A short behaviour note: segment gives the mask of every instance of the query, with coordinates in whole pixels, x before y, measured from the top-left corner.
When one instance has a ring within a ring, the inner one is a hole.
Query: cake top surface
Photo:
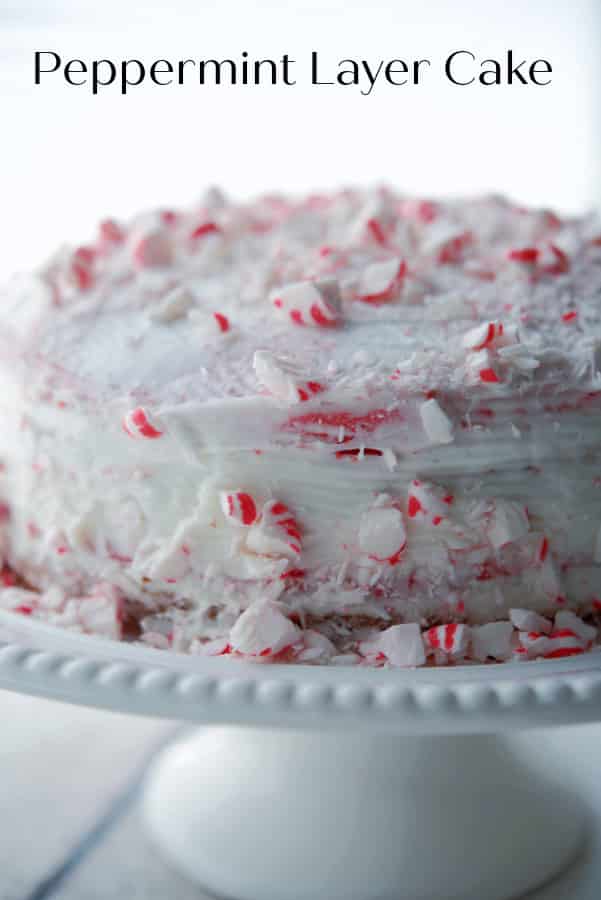
[[[55,388],[73,390],[88,401],[139,402],[154,408],[252,398],[308,411],[330,403],[362,403],[387,409],[407,397],[444,391],[467,397],[496,396],[595,379],[601,334],[601,224],[593,216],[564,220],[548,210],[525,210],[497,196],[437,203],[380,189],[367,192],[345,191],[296,199],[271,195],[246,204],[230,203],[218,190],[209,191],[196,207],[187,211],[158,210],[140,215],[127,224],[105,219],[93,243],[62,249],[34,274],[17,278],[8,286],[3,327],[19,333],[36,362],[51,366]]]

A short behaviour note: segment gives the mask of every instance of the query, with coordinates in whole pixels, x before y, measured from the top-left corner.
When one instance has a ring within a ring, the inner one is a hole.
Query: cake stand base
[[[520,760],[501,739],[484,735],[412,737],[360,732],[313,733],[216,727],[202,729],[162,753],[151,774],[145,797],[145,817],[152,836],[171,863],[211,893],[238,900],[317,900],[503,900],[519,896],[554,876],[573,859],[584,837],[585,812],[571,795]]]

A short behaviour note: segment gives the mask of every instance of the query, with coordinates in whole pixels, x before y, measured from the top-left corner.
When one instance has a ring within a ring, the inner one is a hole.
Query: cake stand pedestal
[[[68,634],[0,612],[0,687],[121,711],[201,723],[205,726],[163,752],[150,774],[143,807],[150,834],[169,860],[205,889],[220,896],[252,900],[508,900],[552,878],[575,857],[585,835],[586,808],[540,763],[535,769],[508,744],[512,729],[599,720],[601,711],[601,653],[559,661],[413,671],[241,664],[233,660],[189,658]]]
[[[457,900],[505,900],[549,879],[575,856],[583,836],[583,813],[573,798],[518,761],[500,739],[486,736],[408,737],[356,734],[324,734],[232,729],[210,728],[165,751],[149,782],[145,800],[146,818],[151,834],[172,863],[213,894],[245,900]]]

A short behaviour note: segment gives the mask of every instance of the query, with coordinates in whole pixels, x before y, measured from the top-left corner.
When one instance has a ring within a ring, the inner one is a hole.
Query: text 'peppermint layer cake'
[[[4,567],[0,607],[83,631],[193,652],[280,661],[414,666],[432,663],[561,657],[588,650],[596,638],[595,614],[601,607],[601,225],[592,218],[562,219],[549,211],[525,210],[497,197],[436,204],[383,190],[315,195],[299,200],[274,195],[240,206],[213,190],[191,212],[155,211],[123,224],[107,219],[93,244],[62,250],[35,275],[13,279],[1,301],[0,489]]]

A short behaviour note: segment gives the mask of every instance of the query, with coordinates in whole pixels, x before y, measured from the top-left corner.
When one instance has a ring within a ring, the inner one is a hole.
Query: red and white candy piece
[[[380,193],[376,193],[368,198],[351,224],[348,235],[348,239],[351,244],[358,243],[387,247],[394,235],[397,221],[397,216],[396,212],[389,202],[387,197]]]
[[[93,266],[96,254],[93,248],[83,246],[76,249],[71,255],[68,261],[65,275],[66,281],[71,287],[74,287],[80,291],[86,291],[92,288],[94,284],[94,277]]]
[[[487,623],[483,625],[472,627],[471,634],[472,641],[471,646],[471,656],[476,660],[483,662],[490,658],[500,661],[510,659],[512,655],[514,629],[512,623],[503,621]]]
[[[188,317],[190,321],[199,335],[206,339],[213,339],[227,335],[232,336],[232,326],[230,318],[222,312],[195,308],[188,313]]]
[[[507,259],[511,261],[531,266],[536,264],[539,258],[540,252],[538,248],[534,246],[525,246],[523,247],[510,249],[507,254]]]
[[[407,507],[407,514],[410,519],[423,520],[429,519],[435,526],[440,523],[441,519],[448,515],[449,508],[453,501],[452,495],[448,494],[441,488],[429,482],[415,479],[411,484],[409,489]]]
[[[127,434],[134,438],[156,439],[162,436],[163,432],[159,427],[157,423],[144,407],[137,407],[126,414],[123,418],[122,425]]]
[[[125,230],[115,219],[107,219],[100,222],[99,229],[99,235],[101,244],[106,247],[119,244],[125,240],[126,234]]]
[[[380,495],[373,507],[362,514],[359,525],[358,542],[360,550],[372,560],[393,565],[398,563],[406,545],[406,532],[401,511],[398,507],[391,503],[389,498],[385,495]]]
[[[238,525],[247,526],[253,525],[258,519],[258,510],[256,501],[250,493],[242,491],[237,490],[233,491],[221,491],[219,497],[221,506],[223,513],[227,520]]]
[[[544,242],[536,246],[529,246],[511,249],[506,256],[511,261],[526,266],[529,270],[534,270],[534,274],[547,274],[556,276],[566,274],[570,269],[571,265],[569,256],[560,246],[552,242]]]
[[[557,276],[568,273],[570,269],[570,259],[567,253],[561,247],[554,243],[550,242],[546,242],[541,247],[541,251],[537,262],[538,268],[542,273]]]
[[[0,608],[9,611],[26,615],[31,615],[36,612],[44,596],[37,591],[33,591],[23,588],[8,585],[0,590]]]
[[[555,629],[547,635],[539,632],[519,632],[519,643],[530,660],[539,657],[547,659],[555,659],[582,654],[587,647],[587,642],[583,641],[572,629]]]
[[[523,504],[513,501],[509,501],[498,498],[492,501],[492,506],[486,515],[484,528],[490,543],[497,549],[508,543],[518,541],[530,531],[530,525],[526,509]]]
[[[170,266],[174,259],[174,246],[170,234],[164,229],[154,229],[137,236],[134,241],[132,248],[132,255],[134,263],[139,269]]]
[[[221,236],[223,233],[218,224],[212,221],[207,221],[201,223],[194,228],[190,235],[190,239],[195,243],[210,236]]]
[[[424,633],[424,641],[427,648],[432,652],[451,658],[458,658],[466,655],[470,640],[470,629],[467,625],[452,623],[453,624],[442,625],[431,628]]]
[[[547,650],[543,655],[545,659],[557,659],[582,654],[588,647],[587,643],[580,638],[572,629],[556,629],[548,636],[549,646]]]
[[[287,406],[309,401],[327,389],[322,382],[308,378],[306,373],[297,365],[293,361],[276,356],[268,351],[256,351],[253,360],[253,366],[259,383],[282,404]]]
[[[475,351],[467,355],[465,364],[467,376],[471,383],[495,384],[500,383],[502,379],[498,369],[498,365],[494,362],[491,353],[486,349]]]
[[[392,666],[401,667],[414,667],[424,665],[426,661],[423,638],[418,624],[401,624],[392,626],[378,634],[372,639],[360,642],[358,649],[362,656],[373,662],[382,661],[388,661]]]
[[[315,327],[331,327],[336,325],[340,320],[341,307],[337,283],[329,281],[304,281],[283,285],[273,290],[270,295],[270,301],[277,312],[297,325]]]
[[[478,351],[487,348],[491,348],[502,342],[505,332],[503,322],[493,321],[478,325],[466,332],[462,339],[462,345],[467,349],[474,351]]]
[[[554,627],[555,630],[571,630],[587,645],[593,642],[597,636],[598,630],[596,627],[587,624],[571,610],[560,610],[555,614]]]
[[[421,421],[427,436],[435,444],[446,444],[453,441],[453,427],[450,419],[443,410],[435,398],[432,398],[425,401],[420,405],[419,410]]]
[[[396,298],[407,274],[407,267],[405,262],[397,258],[370,264],[362,272],[356,291],[357,298],[363,302],[377,305],[388,302]]]
[[[440,217],[430,225],[425,234],[423,244],[423,251],[428,254],[434,256],[438,265],[455,264],[462,262],[466,251],[473,241],[473,236],[470,232],[460,228],[457,224]]]
[[[428,200],[408,199],[401,202],[400,207],[401,215],[405,218],[422,223],[427,224],[431,223],[437,218],[439,210],[437,204]]]
[[[473,243],[473,235],[468,231],[463,231],[449,238],[440,248],[437,257],[438,264],[456,264],[461,262],[467,249]]]
[[[300,527],[288,507],[283,502],[272,500],[266,503],[258,520],[249,531],[246,543],[248,549],[262,556],[278,558],[285,557],[296,559],[300,558],[302,544]]]
[[[229,644],[233,650],[246,656],[257,657],[271,657],[289,648],[298,642],[302,636],[300,629],[284,614],[284,607],[279,603],[268,600],[260,600],[254,602],[237,620],[230,633]]]

